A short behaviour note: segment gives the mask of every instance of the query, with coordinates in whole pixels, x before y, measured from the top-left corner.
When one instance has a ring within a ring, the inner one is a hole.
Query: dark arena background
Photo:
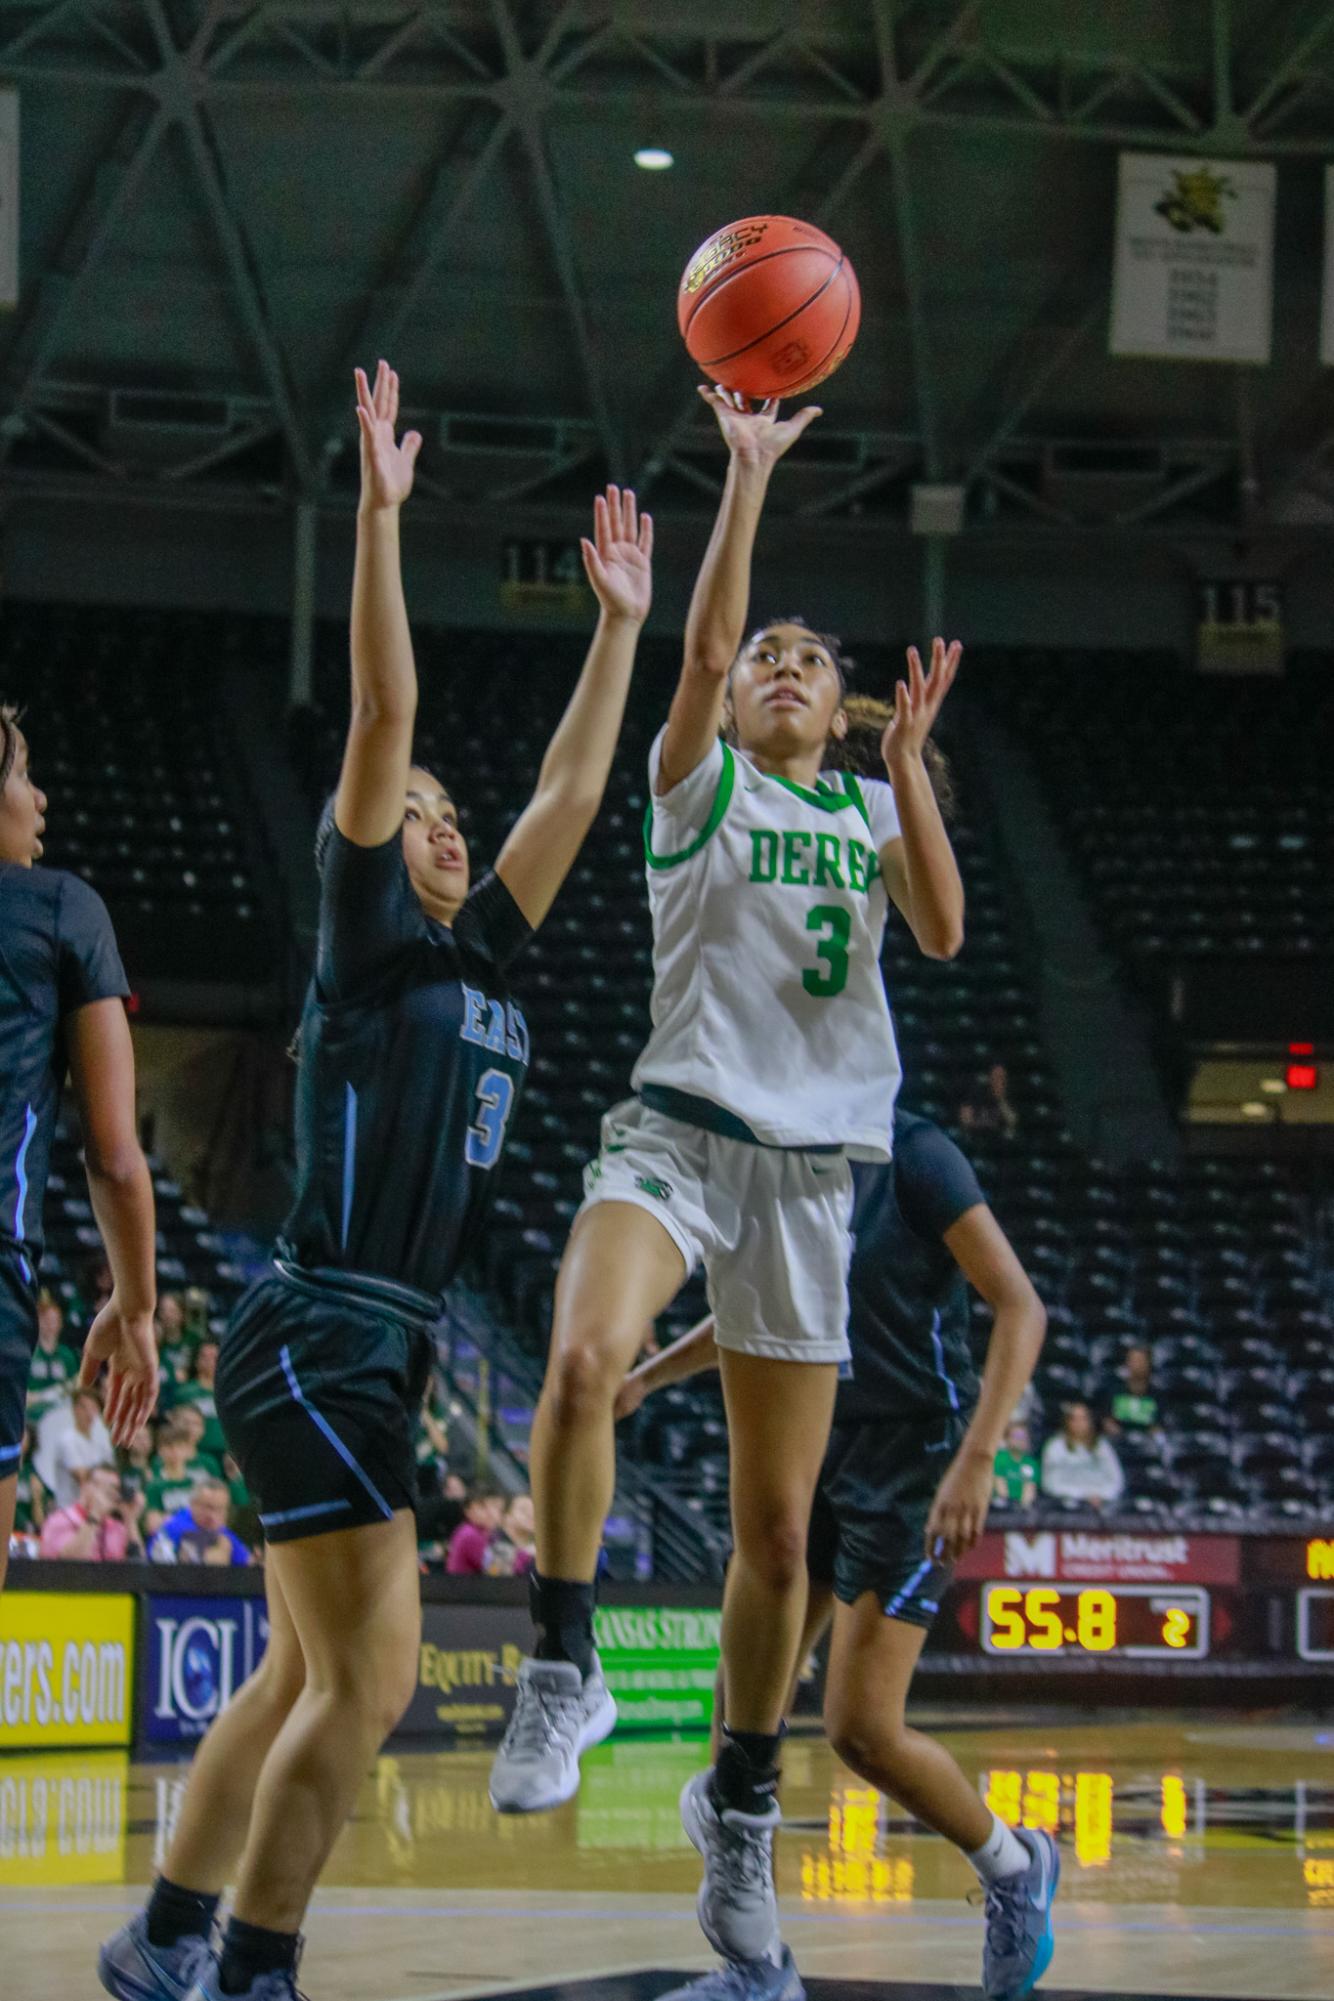
[[[956,1138],[1047,1308],[1046,1344],[986,1529],[944,1594],[909,1705],[1007,1825],[1056,1835],[1064,1867],[1048,1993],[1322,2001],[1334,1986],[1334,166],[1334,9],[1320,0],[79,0],[0,0],[0,699],[18,703],[48,807],[45,861],[92,883],[111,911],[130,984],[140,1129],[156,1191],[166,1412],[193,1402],[215,1428],[205,1347],[266,1260],[292,1191],[293,1035],[316,938],[315,825],[343,750],[358,456],[351,369],[389,357],[423,446],[402,540],[420,686],[418,753],[457,795],[476,866],[498,853],[575,681],[597,613],[578,547],[605,482],[631,484],[656,519],[655,598],[606,799],[568,885],[514,977],[534,1056],[490,1221],[442,1320],[418,1447],[424,1620],[418,1687],[322,1877],[301,1978],[317,2001],[422,2001],[509,1991],[545,2001],[649,2001],[714,1963],[693,1915],[698,1865],[676,1813],[681,1785],[706,1763],[729,1532],[727,1430],[715,1375],[661,1390],[622,1424],[596,1634],[621,1721],[556,1813],[500,1818],[486,1780],[531,1632],[513,1539],[488,1516],[480,1575],[446,1573],[461,1491],[523,1495],[558,1265],[605,1110],[624,1096],[648,1026],[647,753],[675,686],[688,598],[723,483],[726,457],[675,325],[676,285],[695,246],[733,216],[791,214],[829,231],[857,266],[863,327],[813,426],[773,476],[752,602],[843,635],[857,693],[891,694],[908,644],[958,636],[966,654],[938,730],[958,798],[951,833],[968,897],[963,951],[930,962],[891,911],[884,966],[910,1107]],[[65,1366],[38,1354],[17,1536],[0,1613],[0,1993],[27,2001],[95,1995],[97,1943],[140,1903],[167,1850],[191,1750],[266,1643],[261,1532],[234,1481],[231,1526],[252,1557],[223,1573],[150,1536],[145,1561],[74,1564],[42,1553],[40,1486],[58,1456]],[[982,1931],[967,1860],[828,1748],[813,1657],[785,1744],[779,1904],[811,2001],[976,1997]],[[76,1355],[99,1297],[101,1253],[68,1098],[45,1195],[54,1353]],[[1119,1478],[1096,1502],[1069,1498],[1053,1448],[1077,1402],[1101,1422]],[[655,1331],[663,1346],[707,1310],[697,1274]],[[144,1453],[121,1480],[165,1500],[172,1476]]]

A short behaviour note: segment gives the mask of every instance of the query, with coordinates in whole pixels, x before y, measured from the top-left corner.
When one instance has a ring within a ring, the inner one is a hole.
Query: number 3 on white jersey
[[[514,1099],[514,1082],[508,1073],[492,1068],[482,1075],[477,1084],[478,1118],[468,1130],[465,1145],[465,1159],[469,1165],[488,1170],[494,1167],[503,1147],[506,1127]]]

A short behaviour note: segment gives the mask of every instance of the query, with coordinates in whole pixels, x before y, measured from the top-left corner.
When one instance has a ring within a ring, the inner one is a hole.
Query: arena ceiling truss
[[[660,510],[709,506],[722,466],[674,328],[674,283],[694,243],[731,215],[770,208],[809,215],[847,243],[861,272],[867,312],[857,353],[826,393],[827,416],[777,503],[808,515],[902,523],[916,481],[965,482],[972,523],[1076,527],[1101,503],[1103,526],[1223,533],[1276,521],[1334,521],[1334,390],[1315,361],[1322,166],[1334,139],[1334,8],[1319,0],[782,0],[369,0],[0,0],[0,81],[19,88],[24,131],[22,297],[0,328],[0,478],[5,488],[245,510],[348,506],[356,471],[347,382],[352,361],[392,356],[432,445],[421,478],[442,509],[562,511],[605,475],[635,480]],[[1266,370],[1116,363],[1106,354],[1116,156],[1121,148],[1274,159],[1281,169],[1275,359]],[[647,142],[675,153],[670,174],[641,174],[631,154]]]

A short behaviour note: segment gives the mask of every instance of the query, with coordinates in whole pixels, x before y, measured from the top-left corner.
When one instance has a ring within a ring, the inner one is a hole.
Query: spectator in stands
[[[71,1422],[60,1430],[50,1454],[51,1484],[58,1509],[66,1509],[78,1501],[80,1474],[89,1468],[112,1465],[114,1461],[114,1446],[102,1416],[100,1401],[93,1390],[76,1390],[68,1406]]]
[[[1005,1442],[996,1458],[994,1469],[995,1477],[994,1498],[997,1506],[1010,1509],[1028,1509],[1034,1506],[1038,1492],[1038,1467],[1033,1457],[1028,1427],[1020,1422],[1012,1422],[1007,1429]]]
[[[76,1500],[48,1515],[41,1533],[39,1548],[42,1558],[87,1561],[119,1561],[143,1555],[143,1544],[138,1532],[138,1509],[122,1497],[119,1477],[111,1464],[80,1468]]]
[[[146,1487],[147,1504],[146,1531],[151,1538],[164,1521],[185,1505],[201,1477],[215,1477],[214,1468],[202,1461],[196,1449],[201,1420],[192,1408],[172,1415],[162,1427],[157,1453],[152,1463]]]
[[[207,1477],[196,1482],[187,1503],[164,1521],[151,1540],[150,1555],[153,1562],[177,1562],[222,1566],[245,1565],[251,1561],[249,1550],[227,1526],[230,1498],[227,1482],[219,1478]]]
[[[468,1492],[462,1477],[454,1472],[448,1472],[434,1493],[419,1496],[415,1508],[419,1558],[424,1565],[445,1560],[453,1534],[464,1522]]]
[[[1019,1119],[1009,1096],[1008,1073],[1004,1064],[995,1063],[980,1081],[974,1094],[960,1105],[958,1117],[960,1126],[971,1134],[994,1134],[1007,1139],[1013,1138],[1018,1131]]]
[[[14,1533],[25,1544],[25,1553],[33,1557],[38,1554],[37,1541],[51,1504],[48,1492],[34,1468],[32,1458],[36,1443],[35,1431],[29,1426],[22,1443],[16,1486]]]
[[[29,1367],[27,1401],[27,1414],[33,1423],[67,1395],[67,1386],[73,1383],[78,1374],[80,1362],[77,1352],[63,1341],[64,1313],[59,1300],[44,1287],[37,1299],[37,1342]]]
[[[85,1325],[89,1325],[110,1301],[114,1287],[114,1280],[110,1265],[104,1254],[91,1259],[86,1267],[79,1287],[78,1298],[82,1308]]]
[[[116,1460],[122,1483],[122,1489],[126,1496],[146,1492],[148,1484],[153,1475],[154,1441],[151,1426],[146,1423],[135,1433],[129,1445],[118,1450]]]
[[[1107,1440],[1100,1437],[1092,1410],[1086,1402],[1076,1400],[1065,1409],[1062,1431],[1048,1440],[1043,1450],[1041,1464],[1041,1490],[1044,1498],[1067,1502],[1079,1502],[1099,1510],[1113,1505],[1124,1491],[1124,1476],[1115,1450]]]
[[[169,1394],[172,1385],[185,1383],[190,1376],[193,1344],[185,1326],[185,1309],[180,1293],[166,1291],[159,1299],[155,1320],[155,1327],[164,1384]]]
[[[177,1391],[171,1407],[174,1414],[187,1407],[194,1407],[204,1419],[204,1428],[199,1443],[199,1450],[219,1471],[226,1448],[226,1440],[218,1417],[215,1386],[219,1344],[211,1335],[206,1335],[196,1346],[190,1377]]]
[[[504,1515],[505,1503],[503,1495],[494,1489],[482,1487],[473,1490],[464,1505],[464,1518],[450,1538],[446,1562],[446,1573],[453,1575],[481,1575],[486,1573],[488,1549]]]
[[[194,1451],[194,1467],[197,1472],[206,1472],[215,1478],[222,1473],[221,1459],[204,1448],[207,1425],[205,1413],[195,1402],[191,1401],[177,1406],[170,1414],[172,1424],[186,1432]]]
[[[418,1493],[425,1499],[438,1495],[448,1467],[448,1438],[439,1383],[433,1370],[418,1415],[415,1436]]]
[[[531,1495],[524,1493],[512,1497],[487,1550],[486,1568],[489,1575],[523,1575],[534,1567],[536,1558],[535,1515]]]
[[[1134,1345],[1127,1350],[1123,1361],[1103,1389],[1099,1401],[1099,1411],[1104,1435],[1115,1438],[1125,1431],[1147,1433],[1158,1429],[1161,1421],[1161,1405],[1153,1380],[1152,1354],[1146,1345]]]
[[[236,1460],[229,1454],[225,1454],[223,1461],[223,1478],[229,1491],[229,1508],[228,1525],[234,1533],[252,1552],[259,1549],[263,1541],[263,1530],[259,1520],[258,1509]]]

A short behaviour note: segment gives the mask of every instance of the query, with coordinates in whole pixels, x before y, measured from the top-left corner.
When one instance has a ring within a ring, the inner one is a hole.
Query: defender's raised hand
[[[605,615],[642,625],[648,614],[652,593],[653,524],[651,515],[639,516],[634,491],[611,485],[594,502],[594,538],[580,538],[587,576]]]
[[[400,393],[399,377],[383,359],[379,362],[373,388],[362,368],[355,369],[361,462],[361,506],[374,511],[399,508],[411,493],[416,460],[422,444],[421,434],[410,430],[399,442],[396,438]]]
[[[703,401],[713,410],[732,457],[741,463],[771,468],[792,446],[822,411],[820,406],[807,406],[788,419],[780,419],[778,399],[770,399],[753,408],[743,395],[723,388],[700,385],[699,393]]]
[[[940,637],[933,641],[930,671],[924,672],[919,651],[914,647],[907,649],[909,680],[896,683],[894,713],[884,733],[880,749],[890,776],[909,759],[919,758],[955,678],[962,655],[962,645],[957,641],[947,645]]]

